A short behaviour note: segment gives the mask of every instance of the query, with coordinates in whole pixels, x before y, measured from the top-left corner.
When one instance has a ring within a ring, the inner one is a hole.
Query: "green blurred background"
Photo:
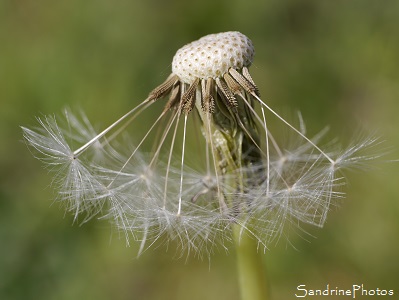
[[[94,123],[106,125],[144,99],[150,91],[169,74],[174,53],[181,46],[206,34],[237,29],[251,38],[257,50],[252,74],[263,96],[273,108],[285,115],[292,115],[300,109],[311,134],[331,124],[331,136],[339,136],[348,142],[356,130],[376,131],[394,151],[385,159],[399,158],[399,0],[341,0],[282,0],[259,1],[237,0],[170,1],[40,0],[0,0],[0,239],[0,299],[239,299],[233,248],[227,256],[222,250],[209,260],[175,260],[173,249],[152,249],[136,260],[137,244],[126,247],[124,239],[111,229],[107,221],[93,220],[83,226],[74,225],[72,216],[66,214],[58,204],[53,205],[54,193],[49,186],[51,178],[40,162],[34,159],[23,142],[20,125],[29,126],[36,124],[33,117],[60,112],[66,106],[82,108]],[[327,283],[334,287],[348,288],[353,284],[364,284],[366,288],[394,289],[399,296],[399,162],[381,162],[376,168],[365,172],[348,173],[347,199],[330,213],[326,227],[320,230],[308,228],[316,238],[291,235],[289,242],[283,239],[266,253],[265,260],[274,299],[294,299],[297,285],[305,284],[310,288],[324,288]]]

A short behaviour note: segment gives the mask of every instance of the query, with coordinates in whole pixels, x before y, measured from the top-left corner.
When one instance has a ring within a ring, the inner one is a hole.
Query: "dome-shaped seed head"
[[[172,66],[172,72],[179,77],[181,81],[189,84],[193,83],[196,78],[202,79],[211,78],[215,79],[221,76],[231,68],[240,69],[251,65],[255,51],[252,43],[250,39],[239,32],[223,32],[225,33],[211,34],[203,37],[198,40],[188,44],[178,50],[173,59]]]

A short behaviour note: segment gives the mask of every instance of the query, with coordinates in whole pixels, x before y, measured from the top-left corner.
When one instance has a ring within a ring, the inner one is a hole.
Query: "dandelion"
[[[342,151],[324,151],[319,145],[325,131],[311,138],[307,136],[303,120],[299,115],[299,129],[281,116],[264,101],[249,71],[255,52],[251,40],[239,32],[226,32],[206,36],[179,49],[173,59],[172,72],[163,83],[153,90],[145,100],[101,132],[96,132],[84,115],[79,118],[67,110],[65,127],[61,128],[54,117],[39,119],[40,128],[34,130],[23,128],[25,138],[28,144],[37,150],[40,159],[56,173],[54,182],[59,190],[59,201],[67,203],[67,209],[73,212],[77,221],[81,213],[85,213],[84,222],[94,216],[111,219],[126,235],[128,243],[131,237],[140,242],[139,254],[151,246],[176,242],[181,254],[193,252],[199,256],[211,254],[216,248],[228,249],[230,243],[236,244],[243,299],[266,299],[257,249],[263,249],[286,233],[286,227],[300,227],[302,223],[322,227],[334,200],[344,196],[340,187],[345,183],[339,169],[355,166],[370,158],[361,154],[363,150],[375,144],[375,139],[367,139]],[[146,132],[134,132],[136,139],[133,143],[123,134],[132,123],[140,124],[146,110],[161,102],[163,107]],[[296,135],[295,141],[284,147],[269,130],[267,120],[275,118]],[[153,146],[152,151],[143,151],[149,140]]]

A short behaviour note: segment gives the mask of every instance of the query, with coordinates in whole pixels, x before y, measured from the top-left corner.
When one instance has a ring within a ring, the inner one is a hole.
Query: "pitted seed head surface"
[[[181,81],[189,84],[193,83],[196,78],[202,79],[211,78],[215,79],[221,76],[231,68],[238,70],[251,65],[255,51],[252,43],[250,39],[239,32],[234,31],[208,35],[184,46],[177,51],[173,59],[172,66],[172,72],[179,77]]]

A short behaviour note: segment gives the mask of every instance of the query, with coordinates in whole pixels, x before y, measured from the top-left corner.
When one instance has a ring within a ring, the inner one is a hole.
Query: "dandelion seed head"
[[[251,40],[240,32],[222,32],[224,33],[212,34],[203,37],[196,41],[190,43],[179,49],[173,59],[172,66],[172,72],[178,76],[184,83],[192,84],[195,78],[205,79],[210,78],[216,79],[226,73],[230,68],[239,69],[250,66],[255,52]]]
[[[340,189],[345,182],[339,170],[359,166],[376,156],[368,156],[366,150],[375,145],[376,139],[364,139],[341,151],[325,149],[319,145],[326,129],[310,138],[306,136],[305,123],[299,113],[299,130],[277,113],[262,99],[249,70],[254,54],[252,42],[240,32],[226,32],[206,36],[179,49],[173,59],[172,72],[165,81],[149,93],[149,97],[98,134],[84,115],[77,116],[66,110],[64,128],[58,124],[55,117],[39,119],[39,127],[34,130],[23,128],[25,140],[39,153],[39,158],[56,173],[54,181],[59,191],[59,198],[76,217],[82,213],[86,214],[84,221],[98,215],[109,220],[125,234],[128,244],[130,238],[140,242],[139,254],[154,245],[176,242],[180,251],[211,254],[214,247],[228,248],[227,243],[231,243],[233,227],[239,226],[241,233],[247,233],[265,247],[285,234],[287,228],[310,224],[321,228],[334,201],[344,196]],[[142,112],[153,107],[152,103],[167,98],[164,108],[150,125],[147,131],[134,131],[137,140],[133,143],[122,138],[129,125],[139,122]],[[268,124],[270,118],[276,119],[293,134],[288,141],[282,141],[270,132]],[[144,152],[143,147],[151,140],[153,150]],[[190,160],[196,163],[190,166]]]

